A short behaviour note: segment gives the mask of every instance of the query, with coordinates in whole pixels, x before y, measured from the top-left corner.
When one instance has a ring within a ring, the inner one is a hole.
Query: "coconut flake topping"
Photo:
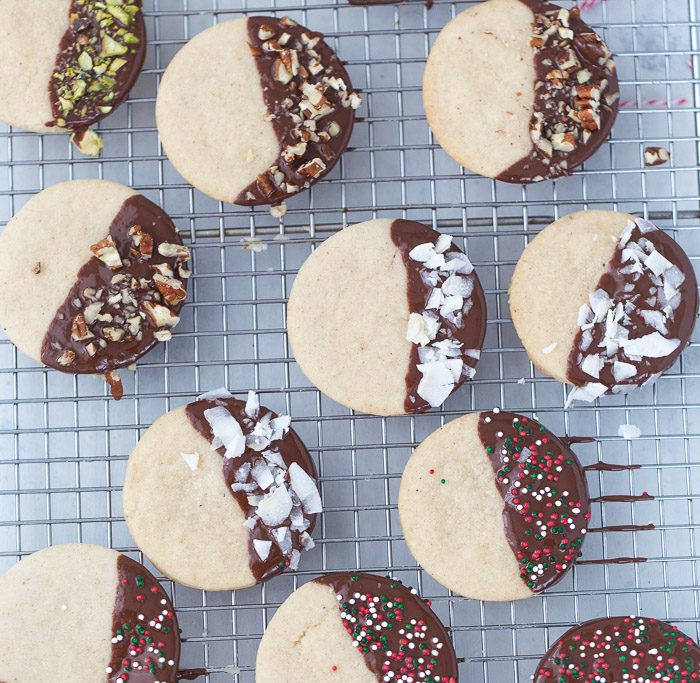
[[[459,251],[447,252],[452,243],[452,236],[440,235],[434,243],[429,242],[418,244],[409,253],[409,258],[419,264],[421,279],[430,289],[423,311],[410,313],[407,328],[406,339],[417,346],[420,363],[416,366],[422,377],[417,387],[417,394],[432,407],[440,406],[459,383],[475,374],[474,368],[463,360],[466,357],[477,361],[480,355],[480,349],[463,349],[464,343],[449,337],[449,328],[445,323],[462,328],[472,307],[475,284],[474,268],[466,255]]]
[[[634,222],[629,221],[617,244],[616,252],[598,288],[590,294],[588,303],[581,306],[578,316],[579,331],[576,338],[576,345],[569,360],[569,375],[578,385],[570,392],[568,404],[574,400],[592,401],[606,393],[626,393],[636,386],[654,380],[665,366],[657,360],[664,359],[676,352],[682,341],[671,333],[677,329],[676,313],[681,303],[681,286],[686,279],[682,270],[659,252],[651,235],[659,231],[654,225],[642,218]]]
[[[244,523],[255,536],[252,547],[262,562],[268,561],[273,543],[278,547],[290,568],[295,569],[298,564],[300,552],[295,546],[308,550],[314,546],[313,541],[307,531],[311,525],[311,516],[322,512],[321,498],[315,480],[295,461],[288,466],[280,452],[281,443],[290,430],[291,420],[289,416],[272,417],[273,413],[262,410],[256,392],[249,392],[245,406],[243,426],[226,407],[225,400],[234,397],[223,389],[204,395],[218,401],[217,405],[203,412],[214,436],[211,442],[212,449],[225,448],[225,458],[239,458],[240,463],[231,463],[235,473],[231,488],[234,493],[245,494],[252,512]],[[293,532],[299,539],[293,544]]]

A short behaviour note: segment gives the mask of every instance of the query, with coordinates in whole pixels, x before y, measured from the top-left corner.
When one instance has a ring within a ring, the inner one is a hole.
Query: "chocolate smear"
[[[364,658],[367,667],[380,681],[391,680],[397,683],[420,680],[426,683],[458,683],[458,663],[448,632],[430,607],[416,592],[395,579],[362,573],[334,573],[317,578],[315,582],[331,587],[336,594],[343,624],[354,645]]]
[[[249,408],[246,413],[246,402],[233,398],[223,397],[199,400],[186,406],[186,413],[192,426],[210,443],[214,442],[215,435],[205,412],[213,408],[223,407],[239,424],[247,443],[241,455],[234,457],[226,457],[227,447],[221,446],[215,449],[222,456],[223,474],[226,485],[243,512],[249,525],[249,547],[250,569],[257,582],[263,582],[289,568],[295,569],[302,550],[313,546],[310,536],[316,522],[316,514],[305,513],[299,501],[292,496],[294,506],[285,518],[274,525],[268,525],[260,518],[255,501],[272,491],[276,486],[262,479],[271,477],[267,467],[279,465],[281,459],[284,465],[277,474],[289,482],[289,468],[295,463],[315,481],[317,477],[315,466],[305,446],[294,430],[288,429],[282,438],[269,442],[260,450],[252,449],[250,435],[260,432],[259,423],[265,424],[280,416],[262,405],[255,412]],[[264,548],[269,553],[264,558],[258,549]]]
[[[496,410],[481,413],[479,417],[479,436],[494,470],[496,486],[504,501],[503,520],[506,538],[518,562],[521,578],[535,594],[557,583],[570,568],[580,553],[590,517],[588,489],[583,470],[575,454],[556,436],[536,421],[516,414]]]
[[[116,399],[121,390],[121,384],[114,370],[130,365],[160,342],[170,340],[172,327],[180,321],[178,315],[186,295],[187,279],[190,274],[185,265],[189,258],[189,250],[184,247],[175,227],[164,211],[141,195],[133,195],[126,200],[113,220],[104,239],[85,250],[86,262],[81,268],[64,302],[57,311],[42,342],[41,359],[45,365],[66,372],[105,375]]]
[[[567,380],[576,387],[571,395],[574,399],[590,401],[605,393],[625,393],[638,386],[651,381],[673,364],[690,340],[698,310],[697,284],[693,268],[687,256],[675,240],[643,218],[630,222],[618,241],[611,259],[587,303],[582,305],[579,315],[579,327],[568,359]]]
[[[354,92],[347,72],[332,50],[324,41],[322,34],[310,31],[287,17],[280,18],[256,16],[248,18],[249,45],[258,69],[264,99],[279,145],[279,156],[274,164],[238,195],[234,203],[242,205],[280,204],[288,197],[304,189],[330,172],[347,146],[353,127],[356,110],[362,99]]]
[[[48,86],[53,118],[47,125],[76,130],[88,127],[113,111],[127,95],[139,76],[146,54],[146,31],[141,0],[124,0],[120,2],[99,2],[95,0],[71,0],[69,12],[69,26],[61,40],[52,75]]]
[[[590,621],[571,629],[552,645],[539,664],[532,679],[534,683],[581,683],[605,680],[614,683],[625,681],[675,681],[679,683],[689,683],[695,680],[700,669],[700,647],[674,626],[652,618],[632,616],[622,616]]]
[[[594,153],[608,137],[619,109],[619,84],[612,55],[603,41],[581,18],[579,8],[568,10],[541,0],[522,0],[534,13],[533,32],[531,40],[535,68],[534,101],[530,125],[530,131],[533,143],[530,154],[517,162],[498,176],[499,180],[514,183],[530,183],[567,175]]]
[[[408,336],[413,343],[406,379],[406,395],[404,406],[406,413],[422,412],[432,406],[437,406],[467,379],[473,377],[485,336],[486,318],[486,303],[484,293],[477,275],[468,259],[458,247],[451,243],[451,237],[439,233],[418,222],[403,220],[394,220],[391,226],[391,238],[401,254],[406,269],[408,309],[410,315]],[[446,374],[446,379],[437,390],[431,380],[442,381],[436,371]],[[412,326],[417,320],[420,330],[411,333]],[[451,304],[455,297],[461,300],[454,309]]]
[[[112,651],[109,665],[106,671],[108,681],[115,683],[171,683],[178,679],[178,666],[181,646],[177,618],[168,596],[155,578],[144,566],[125,555],[119,555],[117,560],[118,584],[112,622]]]

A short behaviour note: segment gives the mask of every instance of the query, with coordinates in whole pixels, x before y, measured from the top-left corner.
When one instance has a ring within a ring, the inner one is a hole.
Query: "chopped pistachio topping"
[[[137,34],[137,16],[141,10],[140,0],[73,0],[70,11],[69,28],[63,39],[50,84],[53,97],[55,124],[60,127],[74,127],[88,125],[111,111],[115,105],[119,73],[138,52],[141,40]]]

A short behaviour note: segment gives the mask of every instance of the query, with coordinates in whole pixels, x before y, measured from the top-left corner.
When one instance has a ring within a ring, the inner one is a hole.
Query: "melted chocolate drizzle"
[[[272,529],[259,520],[249,534],[249,558],[251,571],[257,582],[263,582],[282,572],[288,565],[288,559],[284,556],[272,535]],[[186,413],[191,424],[207,441],[212,442],[213,436],[210,424],[204,415],[205,410],[218,406],[224,406],[239,423],[244,435],[251,433],[257,420],[268,414],[274,419],[278,415],[262,405],[257,415],[253,420],[245,412],[245,402],[237,399],[226,398],[211,400],[200,400],[186,405]],[[222,456],[224,482],[245,515],[247,520],[255,514],[255,507],[248,502],[248,495],[261,495],[265,492],[259,489],[251,494],[243,491],[232,491],[231,486],[235,481],[235,474],[244,463],[253,464],[256,459],[260,458],[260,452],[247,447],[241,456],[234,458],[224,458],[226,447],[221,447],[215,450]],[[281,440],[273,442],[271,446],[278,449],[287,467],[295,462],[316,481],[317,475],[313,461],[305,446],[294,430],[290,429]],[[273,542],[268,558],[264,562],[255,550],[253,539]],[[293,549],[302,551],[301,532],[290,529]],[[310,524],[306,532],[311,533],[315,526],[316,514],[304,514]]]
[[[112,622],[112,649],[108,673],[108,681],[116,683],[172,683],[178,679],[177,669],[180,655],[180,639],[177,619],[170,599],[153,575],[141,564],[124,555],[120,555],[117,561],[118,583]]]
[[[163,210],[141,195],[133,195],[125,201],[109,227],[109,233],[123,264],[122,268],[114,270],[95,255],[91,256],[78,272],[75,282],[50,324],[42,343],[41,360],[45,365],[63,371],[85,374],[107,374],[114,370],[131,364],[150,350],[159,342],[155,335],[158,329],[143,309],[144,302],[164,303],[154,280],[154,266],[164,265],[171,269],[178,280],[178,266],[185,259],[160,255],[157,248],[164,243],[182,246],[182,242],[173,223]],[[138,333],[132,334],[128,329],[119,341],[108,340],[114,328],[128,328],[125,318],[126,303],[121,298],[112,305],[107,299],[111,293],[125,291],[136,303],[134,316],[141,317]],[[86,307],[98,300],[104,302],[99,314],[109,316],[113,319],[97,320],[86,326],[92,336],[76,340],[71,332],[77,317],[84,319]],[[151,258],[146,258],[137,249],[129,230],[138,225],[153,241]],[[167,306],[175,315],[183,307],[181,302]],[[112,279],[119,275],[127,275],[125,281],[112,285]],[[72,362],[62,362],[67,352],[72,355]],[[187,283],[184,277],[180,283],[186,292]],[[85,289],[92,290],[90,298],[85,295]],[[90,344],[94,344],[94,355],[90,354]],[[103,297],[92,296],[102,290]],[[91,253],[86,249],[86,259]],[[138,284],[132,287],[134,278]],[[121,318],[123,325],[116,323]]]
[[[190,669],[182,670],[178,671],[177,676],[177,680],[194,680],[199,677],[205,676],[210,672],[204,668],[196,668],[194,669]]]
[[[568,446],[581,443],[591,443],[596,441],[595,437],[581,436],[563,436],[558,438],[560,441]]]
[[[241,192],[235,200],[235,204],[244,205],[279,204],[289,196],[308,187],[331,171],[345,149],[350,138],[356,112],[346,99],[353,90],[346,70],[333,51],[325,42],[322,34],[310,31],[286,18],[255,16],[247,19],[249,43],[258,69],[264,99],[279,144],[280,154],[275,164]],[[306,84],[323,86],[323,97],[331,109],[325,114],[311,118],[310,112],[315,108],[300,109],[300,103],[309,101],[303,90]],[[280,60],[299,60],[299,74],[291,74],[290,82],[284,83],[274,77],[280,66]],[[323,79],[341,79],[347,89],[343,95]],[[303,152],[285,157],[285,151],[293,148],[301,143],[306,146]],[[291,36],[287,43],[268,48],[285,34]],[[260,34],[269,28],[274,35],[263,40]],[[318,62],[324,68],[314,75]]]
[[[591,528],[588,529],[588,533],[601,532],[626,532],[633,531],[654,530],[656,527],[652,522],[644,525],[629,524],[619,525],[609,525],[601,527]]]
[[[433,287],[425,282],[421,275],[424,269],[422,264],[410,258],[409,254],[414,247],[427,242],[434,243],[441,234],[418,222],[398,219],[391,223],[391,237],[401,254],[407,274],[407,296],[409,313],[421,313],[426,310],[426,304]],[[462,325],[458,326],[441,315],[440,319],[440,328],[434,341],[453,339],[462,343],[462,350],[481,350],[486,332],[486,303],[484,293],[475,270],[468,277],[472,278],[474,286],[470,298],[472,304],[468,314],[463,317]],[[430,408],[429,403],[417,394],[417,389],[422,377],[417,367],[420,362],[418,346],[413,343],[406,378],[406,395],[404,406],[406,413],[416,413]],[[465,365],[471,368],[476,366],[477,360],[463,352],[461,358]],[[445,254],[462,252],[456,245],[451,244]],[[469,375],[464,374],[456,384],[453,391],[463,384]]]
[[[578,387],[591,383],[599,383],[608,387],[608,393],[630,389],[649,381],[672,365],[689,342],[695,323],[698,310],[697,284],[693,267],[685,253],[675,240],[657,228],[643,233],[637,221],[626,244],[644,239],[648,240],[659,253],[681,271],[686,278],[677,288],[680,295],[680,305],[666,321],[668,332],[664,337],[681,340],[679,346],[670,354],[657,358],[645,356],[638,360],[630,359],[621,347],[613,356],[614,360],[634,364],[637,372],[630,378],[615,380],[612,363],[605,363],[601,369],[599,379],[586,373],[579,366],[584,353],[601,353],[605,351],[605,341],[606,321],[596,322],[590,331],[592,339],[584,349],[584,331],[579,327],[568,361],[567,370],[567,381]],[[596,288],[604,290],[612,302],[621,302],[624,307],[630,309],[627,313],[631,321],[624,325],[629,331],[629,339],[635,339],[658,331],[642,317],[641,311],[660,310],[660,306],[650,306],[645,302],[657,297],[658,288],[652,279],[653,274],[645,266],[641,273],[622,273],[623,269],[630,266],[631,261],[623,261],[623,250],[619,242],[610,261]]]
[[[655,497],[645,492],[640,495],[610,495],[591,498],[589,502],[636,502],[641,501],[654,500]]]
[[[596,471],[613,472],[631,470],[641,469],[641,465],[638,464],[634,465],[626,465],[610,463],[601,461],[597,463],[585,466],[583,471]]]
[[[608,558],[589,560],[578,560],[577,565],[614,565],[633,564],[646,563],[649,559],[645,557],[616,557],[614,558]]]
[[[448,633],[427,602],[398,580],[367,574],[334,573],[317,578],[316,582],[331,587],[337,596],[344,627],[363,656],[368,668],[380,681],[387,680],[386,675],[393,671],[391,680],[397,682],[419,680],[416,676],[421,670],[423,683],[458,683],[458,666],[456,656]],[[379,630],[374,627],[380,621],[386,621],[388,626]],[[409,639],[416,648],[408,648]],[[407,634],[413,634],[413,638],[406,638]],[[422,664],[417,661],[421,656]]]
[[[499,180],[514,183],[528,183],[568,175],[595,152],[607,138],[616,118],[619,105],[619,85],[615,69],[609,67],[610,52],[594,31],[581,19],[579,9],[572,9],[568,14],[569,27],[575,36],[565,39],[556,31],[544,41],[536,36],[539,31],[544,31],[552,19],[556,20],[562,7],[541,0],[521,0],[535,15],[533,26],[535,30],[532,40],[536,76],[534,85],[535,95],[530,127],[533,132],[541,130],[542,138],[550,140],[552,134],[569,132],[574,136],[573,147],[570,151],[553,148],[547,153],[533,141],[531,153],[497,176]],[[598,99],[588,97],[587,86],[596,86],[600,91]],[[585,68],[591,76],[584,84],[579,83],[578,76]],[[591,104],[596,105],[600,103],[598,113],[599,124],[591,113]],[[571,117],[570,112],[582,117],[580,121]],[[575,63],[567,66],[572,60],[571,54],[575,55]],[[606,82],[606,88],[600,87],[601,82]],[[606,95],[612,99],[609,104]]]
[[[533,678],[533,683],[585,683],[603,680],[615,683],[627,680],[661,680],[679,683],[690,683],[695,680],[700,669],[700,647],[675,627],[656,619],[634,617],[615,617],[590,621],[571,629],[552,645],[539,664]],[[635,656],[629,656],[632,650],[636,651]]]
[[[534,420],[512,413],[499,411],[481,413],[479,417],[479,437],[486,450],[496,476],[495,483],[504,501],[503,520],[507,540],[520,566],[521,578],[535,594],[557,583],[570,568],[580,553],[590,516],[588,490],[583,470],[576,456],[560,439]]]
[[[108,5],[115,14],[110,13],[109,9],[97,8],[95,0],[72,0],[69,12],[69,26],[61,40],[52,75],[48,86],[54,120],[46,124],[75,130],[86,128],[112,112],[127,95],[139,76],[146,54],[146,30],[141,7],[141,0],[130,0],[124,5]]]

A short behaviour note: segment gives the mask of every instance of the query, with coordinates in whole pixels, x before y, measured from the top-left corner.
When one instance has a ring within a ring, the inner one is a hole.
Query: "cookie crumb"
[[[262,242],[259,238],[253,237],[244,237],[241,239],[242,249],[246,251],[252,251],[258,253],[262,252],[268,248],[266,243]]]
[[[42,265],[40,261],[37,261],[32,268],[32,272],[35,274],[39,274],[40,273],[42,269]]]

